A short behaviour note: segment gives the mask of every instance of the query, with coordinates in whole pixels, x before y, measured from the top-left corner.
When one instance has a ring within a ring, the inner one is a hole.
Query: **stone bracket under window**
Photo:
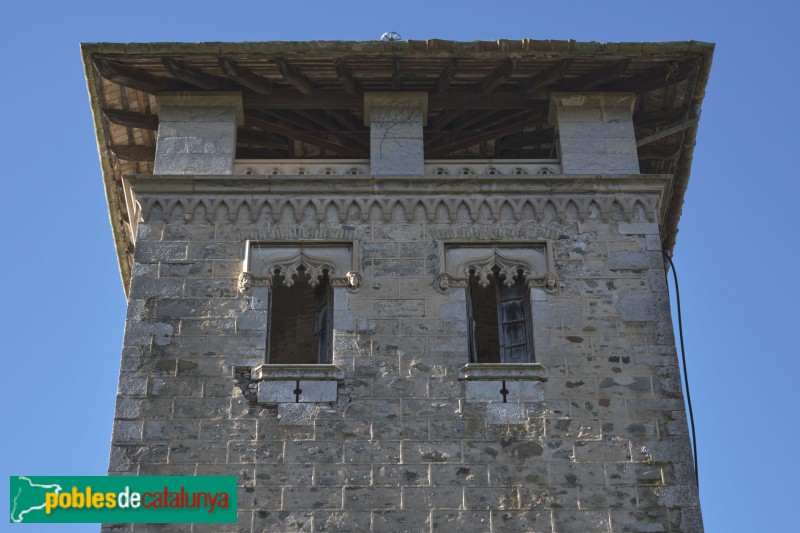
[[[302,270],[308,278],[308,283],[315,288],[326,273],[332,287],[343,287],[355,291],[361,286],[362,277],[358,271],[358,242],[334,243],[277,243],[273,242],[265,243],[248,240],[245,245],[245,257],[242,271],[238,280],[239,292],[246,293],[256,286],[272,287],[273,283],[277,282],[290,287],[300,280],[298,276]]]
[[[344,371],[333,365],[289,365],[263,364],[252,369],[252,381],[258,383],[257,402],[265,404],[318,403],[332,403],[338,400],[338,383],[344,379]]]
[[[560,282],[554,271],[551,249],[546,242],[532,243],[511,243],[497,243],[493,246],[464,244],[460,243],[444,243],[440,249],[441,267],[435,285],[438,291],[445,293],[452,287],[467,287],[471,275],[477,277],[480,285],[486,288],[490,283],[489,277],[497,276],[501,282],[510,287],[523,275],[527,288],[541,288],[548,292],[555,292]]]
[[[497,364],[481,363],[479,364],[466,364],[459,369],[458,379],[466,382],[466,401],[470,403],[509,403],[540,402],[544,400],[543,382],[547,381],[550,372],[542,365],[537,363],[503,363]]]

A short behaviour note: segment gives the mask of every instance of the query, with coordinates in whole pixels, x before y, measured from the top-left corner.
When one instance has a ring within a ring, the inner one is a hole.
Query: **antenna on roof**
[[[381,41],[388,41],[390,42],[403,40],[400,34],[396,32],[392,31],[390,31],[382,34],[380,38]]]

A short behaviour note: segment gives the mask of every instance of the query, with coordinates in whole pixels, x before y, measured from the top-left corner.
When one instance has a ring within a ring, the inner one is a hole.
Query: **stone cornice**
[[[611,193],[663,193],[671,180],[671,176],[664,174],[591,174],[587,175],[488,175],[454,176],[441,175],[376,177],[355,175],[337,177],[305,175],[298,176],[228,175],[213,176],[157,175],[126,175],[123,180],[138,194],[215,194],[248,196],[254,194],[324,193],[355,194],[468,194],[475,193],[490,194],[495,193],[528,195],[542,193],[586,194]]]
[[[576,221],[590,219],[657,222],[664,208],[663,197],[670,183],[670,175],[632,175],[538,175],[408,176],[377,178],[369,176],[266,176],[127,176],[125,180],[129,210],[137,215],[133,220],[165,220],[185,222],[200,219],[210,222],[238,222],[281,221],[321,223],[330,222],[346,223],[356,220],[376,222],[406,221],[453,223],[457,221],[490,222],[533,220]]]

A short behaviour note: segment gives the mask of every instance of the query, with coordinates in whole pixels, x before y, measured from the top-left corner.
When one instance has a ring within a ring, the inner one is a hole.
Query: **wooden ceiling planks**
[[[151,94],[165,90],[243,90],[246,114],[262,125],[271,137],[260,138],[256,130],[242,128],[239,148],[259,147],[289,151],[294,139],[343,156],[358,153],[360,158],[368,146],[367,129],[361,125],[360,115],[365,90],[423,90],[429,92],[429,111],[432,117],[426,132],[426,146],[431,150],[429,157],[459,151],[469,142],[484,143],[497,141],[499,146],[511,147],[502,138],[524,132],[528,126],[514,126],[513,121],[528,117],[530,109],[546,110],[550,90],[630,90],[641,94],[658,91],[686,80],[700,67],[697,57],[666,61],[633,61],[629,58],[536,58],[375,56],[355,57],[344,54],[291,56],[268,58],[256,55],[210,54],[206,56],[172,56],[128,58],[95,57],[94,65],[102,77],[133,90]],[[157,116],[106,107],[102,114],[110,124],[151,132],[157,128]],[[637,116],[637,133],[649,134],[665,125],[673,126],[678,115],[685,116],[683,110],[672,109],[667,105],[665,109],[648,109]],[[662,94],[674,104],[677,92],[673,86]]]

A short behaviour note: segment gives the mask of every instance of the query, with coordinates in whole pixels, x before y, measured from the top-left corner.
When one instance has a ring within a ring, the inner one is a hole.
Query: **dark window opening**
[[[533,346],[530,322],[531,313],[530,302],[522,273],[511,287],[506,286],[503,279],[498,281],[499,269],[494,269],[488,287],[482,287],[475,275],[470,276],[467,301],[470,356],[470,363],[526,363],[533,362]]]
[[[330,364],[332,359],[332,290],[326,273],[319,282],[318,287],[311,287],[308,282],[308,276],[303,268],[299,268],[292,287],[286,287],[281,281],[280,276],[276,274],[272,289],[267,363],[272,364]]]

